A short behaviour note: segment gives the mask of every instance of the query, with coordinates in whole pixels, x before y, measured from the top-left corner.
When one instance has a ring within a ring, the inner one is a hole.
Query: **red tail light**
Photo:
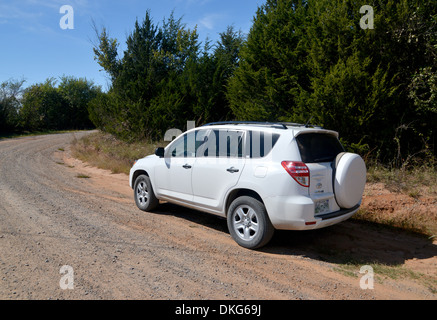
[[[310,183],[310,173],[308,168],[305,163],[301,162],[293,161],[282,161],[282,163],[281,163],[284,168],[297,183],[304,187],[309,187]]]

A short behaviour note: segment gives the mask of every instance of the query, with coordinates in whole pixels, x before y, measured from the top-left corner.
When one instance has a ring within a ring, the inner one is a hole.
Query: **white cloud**
[[[222,14],[208,14],[204,16],[199,20],[199,25],[202,26],[207,29],[210,30],[214,29],[217,22],[218,22],[224,18]]]

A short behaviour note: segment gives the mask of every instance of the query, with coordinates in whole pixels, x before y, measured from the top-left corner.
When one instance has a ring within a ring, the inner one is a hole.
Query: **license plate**
[[[329,212],[329,199],[325,200],[319,201],[315,203],[315,215],[327,212]]]

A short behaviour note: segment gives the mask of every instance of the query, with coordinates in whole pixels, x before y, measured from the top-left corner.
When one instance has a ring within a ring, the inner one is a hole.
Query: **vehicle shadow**
[[[317,230],[297,231],[290,231],[276,230],[272,240],[264,247],[257,251],[272,254],[302,256],[317,260],[338,264],[354,264],[365,265],[378,263],[390,266],[402,265],[406,260],[415,259],[425,259],[437,257],[437,247],[432,240],[423,235],[405,231],[403,229],[385,226],[380,224],[351,219],[336,225]],[[170,215],[190,221],[224,233],[230,237],[225,219],[212,214],[205,213],[168,203],[163,203],[155,213],[163,215]]]
[[[191,222],[205,226],[216,230],[222,232],[229,234],[226,219],[213,214],[211,214],[180,206],[170,203],[165,202],[160,204],[158,208],[155,211],[156,214],[173,216],[185,219]]]
[[[318,260],[338,264],[356,264],[360,265],[381,264],[389,266],[395,266],[404,264],[406,260],[415,259],[427,259],[437,256],[437,247],[430,238],[418,233],[409,232],[399,228],[390,227],[376,223],[366,222],[352,219],[342,223],[322,229],[305,231],[277,231],[271,242],[261,251],[274,254],[299,255]]]

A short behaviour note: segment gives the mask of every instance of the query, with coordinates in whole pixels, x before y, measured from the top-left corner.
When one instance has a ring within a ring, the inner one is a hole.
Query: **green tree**
[[[95,24],[93,22],[93,27],[95,32],[98,39],[98,44],[95,44],[93,50],[94,54],[94,58],[98,63],[109,75],[112,81],[118,76],[120,64],[118,60],[118,50],[119,44],[117,40],[109,37],[106,27],[100,32]]]
[[[241,50],[240,64],[228,86],[228,96],[234,116],[240,120],[286,120],[288,115],[296,105],[302,86],[308,85],[307,68],[302,62],[305,57],[305,39],[303,26],[305,22],[306,6],[304,1],[268,1],[258,9],[254,23],[248,36],[247,41]]]
[[[0,84],[0,133],[10,133],[18,130],[19,122],[18,114],[21,106],[21,96],[23,89],[24,80],[9,80]]]
[[[47,79],[45,82],[34,84],[24,90],[22,101],[22,106],[19,112],[19,116],[22,129],[30,131],[54,130],[77,129],[81,129],[93,127],[89,119],[88,104],[101,92],[100,87],[96,87],[93,83],[84,79],[78,79],[71,77],[63,76],[58,87],[56,79],[52,78]]]
[[[239,52],[244,39],[241,31],[235,31],[233,27],[229,26],[225,32],[221,33],[218,41],[213,45],[208,41],[205,42],[204,47],[197,59],[192,59],[186,66],[183,76],[184,81],[190,85],[186,88],[188,97],[190,96],[188,108],[192,109],[192,120],[195,120],[197,125],[215,121],[231,120],[233,116],[226,95],[226,87],[229,80],[238,65],[239,56]]]
[[[363,153],[372,150],[385,162],[395,157],[399,140],[403,150],[413,153],[423,147],[423,140],[430,142],[435,141],[435,114],[432,107],[428,108],[432,103],[425,99],[426,107],[420,102],[421,92],[426,92],[428,97],[432,97],[432,82],[423,79],[431,79],[436,69],[436,23],[437,2],[413,0],[376,0],[369,3],[374,9],[374,29],[361,30],[360,23],[361,18],[360,7],[364,4],[351,0],[268,0],[258,10],[246,43],[241,50],[240,63],[228,85],[228,96],[234,116],[240,120],[282,120],[305,123],[310,119],[318,124],[341,132],[342,140],[349,149]],[[413,134],[399,136],[396,129],[406,123]],[[427,70],[424,77],[420,78],[421,70]]]
[[[22,123],[22,127],[26,130],[33,131],[62,129],[62,125],[65,121],[65,115],[62,111],[64,106],[67,104],[61,93],[56,88],[56,80],[53,78],[49,78],[43,83],[35,84],[26,89],[23,96],[22,107],[20,110],[20,119]]]
[[[137,19],[133,30],[126,40],[126,48],[121,59],[115,55],[117,41],[108,37],[105,30],[98,36],[99,44],[95,48],[94,52],[99,63],[108,73],[112,79],[112,85],[107,97],[98,97],[105,102],[105,107],[99,107],[96,102],[91,105],[97,110],[90,110],[93,119],[100,121],[99,126],[124,139],[143,138],[160,138],[168,128],[177,127],[186,122],[186,117],[191,117],[193,108],[191,106],[192,94],[186,81],[187,77],[186,69],[196,61],[198,56],[199,46],[197,31],[187,29],[180,19],[176,19],[172,14],[162,22],[162,26],[155,25],[148,10],[141,24]],[[111,111],[111,116],[97,118],[97,114],[105,109]]]
[[[101,90],[101,88],[97,86],[91,81],[84,78],[77,78],[69,76],[63,76],[58,87],[60,93],[65,100],[66,104],[65,104],[61,113],[65,114],[65,118],[62,127],[70,129],[81,129],[92,128],[93,125],[89,118],[88,105],[97,95]]]
[[[215,97],[215,102],[212,110],[210,119],[211,121],[228,120],[232,118],[232,112],[229,105],[229,102],[226,96],[227,92],[226,88],[230,79],[237,68],[239,61],[240,51],[245,39],[241,31],[235,31],[234,26],[228,26],[225,32],[220,33],[220,38],[217,43],[213,54],[214,64],[214,69],[212,83],[213,92],[210,94]]]

